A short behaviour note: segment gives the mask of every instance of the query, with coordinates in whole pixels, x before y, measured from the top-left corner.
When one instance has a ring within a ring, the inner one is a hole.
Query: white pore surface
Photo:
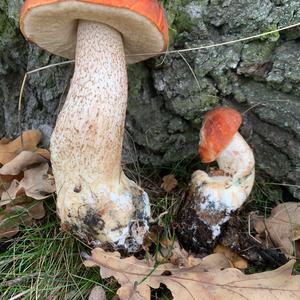
[[[158,29],[155,24],[145,17],[133,12],[128,9],[116,8],[98,4],[84,3],[74,0],[69,0],[36,7],[27,12],[24,18],[24,25],[23,32],[26,37],[47,51],[66,58],[73,59],[75,54],[78,20],[87,20],[96,22],[106,24],[116,29],[121,34],[123,41],[126,54],[149,53],[154,53],[163,51],[164,47],[164,40],[162,34]],[[154,55],[143,55],[141,56],[130,56],[126,57],[127,63],[133,63],[147,59]]]

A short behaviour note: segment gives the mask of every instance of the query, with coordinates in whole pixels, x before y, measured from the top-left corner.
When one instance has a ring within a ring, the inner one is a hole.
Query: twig
[[[193,70],[193,69],[184,56],[179,52],[178,53],[187,65],[191,72],[198,86],[199,90],[200,93],[201,91],[201,87],[198,79],[194,71]]]
[[[193,51],[196,51],[204,49],[208,49],[222,46],[229,45],[241,42],[252,40],[279,32],[283,31],[300,26],[300,23],[296,23],[290,25],[273,30],[259,34],[254,35],[247,37],[229,41],[208,45],[190,48],[177,50],[158,52],[141,53],[126,55],[127,56],[139,56],[150,55],[171,54],[176,54]]]
[[[0,283],[0,287],[9,287],[21,284],[30,280],[40,274],[36,272],[37,273],[34,273],[26,275],[10,280],[5,281]]]
[[[163,216],[167,215],[169,212],[169,210],[167,210],[163,212],[156,217],[156,218],[151,221],[151,223],[156,224],[156,223],[160,224],[160,222]]]
[[[264,105],[269,103],[270,102],[290,102],[292,101],[288,99],[286,100],[274,100],[262,101],[257,103],[253,105],[242,113],[242,115],[244,115],[249,111],[260,105]]]
[[[262,242],[256,238],[251,234],[251,214],[249,214],[248,217],[248,235],[252,238],[257,242],[260,244],[262,244]]]
[[[30,289],[28,289],[24,291],[9,299],[9,300],[13,300],[22,299],[20,298],[25,299],[21,297],[23,297],[23,296],[30,292]]]

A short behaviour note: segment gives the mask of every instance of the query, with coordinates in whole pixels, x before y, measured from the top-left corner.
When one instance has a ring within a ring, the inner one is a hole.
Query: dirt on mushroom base
[[[262,271],[279,267],[287,262],[287,258],[281,252],[274,248],[268,248],[254,238],[252,230],[249,233],[248,220],[249,212],[246,207],[237,215],[232,216],[228,223],[227,223],[222,226],[222,235],[216,240],[214,244],[199,244],[199,240],[193,240],[192,236],[186,233],[191,232],[189,228],[194,228],[194,235],[201,235],[203,239],[211,240],[211,232],[208,232],[207,227],[204,223],[202,225],[195,210],[190,208],[181,212],[180,218],[177,219],[179,223],[174,222],[174,226],[177,236],[179,236],[182,246],[187,250],[198,253],[199,257],[204,257],[212,253],[216,244],[224,245],[247,260],[249,264],[249,270],[245,272],[252,273],[251,269],[259,270]]]
[[[76,224],[65,222],[60,226],[63,231],[70,231],[77,236],[83,241],[92,247],[99,246],[108,251],[118,250],[124,255],[128,255],[137,252],[141,247],[142,242],[139,238],[148,230],[148,226],[149,218],[145,209],[145,203],[149,201],[147,194],[142,190],[132,185],[130,188],[130,194],[132,197],[132,203],[135,208],[134,215],[131,216],[131,222],[129,225],[123,226],[119,223],[115,228],[110,228],[111,231],[118,231],[123,232],[125,240],[117,245],[109,242],[100,242],[97,238],[105,229],[106,224],[105,222],[105,218],[102,218],[104,211],[107,213],[108,207],[104,207],[103,212],[95,209],[91,206],[87,209],[83,208],[84,215],[81,215],[81,212],[78,212],[78,216],[74,216],[70,210],[68,213],[68,218],[72,219],[73,218],[77,219]]]

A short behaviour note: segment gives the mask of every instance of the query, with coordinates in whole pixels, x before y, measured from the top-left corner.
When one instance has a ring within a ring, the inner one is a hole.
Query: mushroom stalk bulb
[[[64,106],[58,117],[51,139],[51,159],[57,190],[57,209],[63,229],[71,230],[82,239],[96,246],[123,250],[130,253],[138,250],[148,229],[148,223],[150,216],[150,206],[148,196],[136,183],[126,177],[121,167],[121,157],[127,102],[127,82],[126,63],[132,63],[146,59],[153,55],[130,55],[140,53],[159,52],[165,50],[167,43],[167,26],[162,9],[156,0],[133,1],[76,0],[26,0],[21,13],[21,30],[26,37],[51,52],[69,58],[75,58],[75,70]]]
[[[191,248],[196,251],[202,248],[212,248],[221,232],[222,225],[228,221],[232,213],[241,207],[249,195],[253,186],[255,175],[255,163],[252,150],[243,138],[238,132],[242,120],[240,114],[231,108],[223,107],[218,107],[205,115],[203,124],[200,133],[199,154],[203,163],[217,162],[219,169],[211,171],[209,174],[203,171],[198,170],[193,173],[186,201],[179,213],[176,224],[178,234],[182,237],[184,243],[189,243]]]

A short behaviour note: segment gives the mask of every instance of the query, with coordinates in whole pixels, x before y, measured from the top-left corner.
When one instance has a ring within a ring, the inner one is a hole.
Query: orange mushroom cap
[[[50,52],[70,59],[74,58],[76,42],[76,33],[78,20],[87,20],[106,24],[114,28],[122,34],[127,63],[132,63],[144,60],[155,55],[150,53],[158,53],[163,51],[167,48],[168,42],[168,27],[164,12],[157,0],[26,0],[22,8],[20,16],[20,28],[24,36],[44,49]],[[146,53],[148,54],[134,56],[134,54],[142,54]]]
[[[240,113],[235,110],[231,108],[225,107],[218,107],[205,114],[203,124],[200,133],[200,139],[198,152],[200,156],[203,163],[208,163],[214,161],[218,157],[221,152],[231,141],[234,136],[237,132],[241,124],[242,120]]]

